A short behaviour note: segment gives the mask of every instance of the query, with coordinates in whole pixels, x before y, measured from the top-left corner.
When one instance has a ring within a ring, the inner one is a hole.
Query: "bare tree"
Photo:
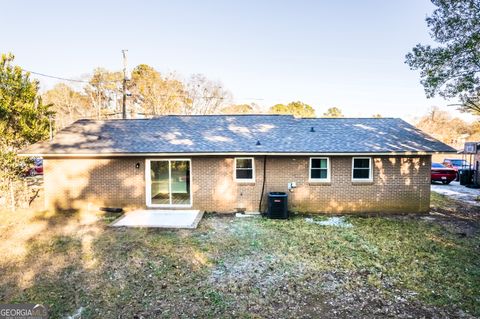
[[[259,113],[260,111],[258,105],[257,105],[253,103],[251,104],[240,104],[230,105],[225,107],[220,110],[220,113],[225,114],[248,114]]]
[[[90,103],[88,96],[76,91],[71,87],[63,83],[59,83],[42,95],[44,103],[53,105],[51,109],[55,112],[55,126],[56,130],[62,129],[78,119],[83,118],[88,118],[94,115],[94,109]]]
[[[184,105],[182,114],[197,114],[202,115],[218,113],[222,108],[230,104],[231,98],[231,93],[222,87],[221,83],[207,79],[203,74],[195,74],[190,77],[186,83],[187,99],[186,104]]]
[[[461,148],[465,140],[469,140],[470,137],[478,136],[480,132],[477,125],[472,125],[467,123],[461,119],[456,117],[452,117],[448,112],[441,110],[434,106],[428,114],[420,118],[415,127],[417,127],[443,142],[451,145],[456,148]]]
[[[92,105],[95,109],[95,117],[98,119],[106,117],[110,117],[114,114],[119,113],[120,100],[122,96],[121,86],[121,82],[123,78],[123,74],[120,72],[111,72],[102,68],[96,68],[89,82],[84,89]]]

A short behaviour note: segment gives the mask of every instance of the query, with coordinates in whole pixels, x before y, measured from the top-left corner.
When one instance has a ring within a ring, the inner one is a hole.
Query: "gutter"
[[[268,156],[346,156],[376,156],[374,155],[382,156],[391,155],[389,156],[412,155],[428,155],[448,153],[457,153],[452,151],[434,151],[430,152],[424,151],[407,151],[403,152],[326,152],[300,152],[296,153],[288,152],[281,153],[277,152],[220,152],[216,153],[208,152],[186,153],[181,152],[167,153],[93,153],[89,154],[85,153],[67,153],[63,154],[57,153],[19,153],[18,156],[27,157],[42,157],[61,158],[70,157],[75,158],[122,157],[153,157],[176,156]]]

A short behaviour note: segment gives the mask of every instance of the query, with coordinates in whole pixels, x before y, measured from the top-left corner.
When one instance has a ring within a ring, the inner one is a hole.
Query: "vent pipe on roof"
[[[258,140],[257,139],[256,145],[259,146],[261,145],[260,141]]]
[[[315,130],[313,126],[310,128],[310,132],[315,132]]]

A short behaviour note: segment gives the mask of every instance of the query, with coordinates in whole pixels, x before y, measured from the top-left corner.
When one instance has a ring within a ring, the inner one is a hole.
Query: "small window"
[[[325,157],[323,158],[310,158],[310,180],[313,181],[326,181],[326,182],[330,181],[330,171],[329,158]]]
[[[254,158],[235,158],[235,180],[241,182],[254,182],[255,178],[254,167]]]
[[[357,181],[372,181],[371,158],[369,157],[354,157],[352,161],[352,180]]]

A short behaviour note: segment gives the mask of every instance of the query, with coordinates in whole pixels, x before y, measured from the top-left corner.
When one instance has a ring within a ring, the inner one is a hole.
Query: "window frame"
[[[255,183],[256,178],[255,173],[255,158],[253,157],[235,157],[234,159],[234,163],[233,167],[234,171],[234,178],[235,182],[240,183]],[[248,159],[252,161],[252,168],[238,168],[241,170],[252,170],[252,177],[251,179],[241,178],[237,178],[237,160],[241,160],[244,159]]]
[[[351,171],[352,182],[373,182],[373,175],[372,158],[370,157],[352,157],[352,167]],[[369,177],[367,178],[354,178],[354,171],[355,169],[359,169],[363,170],[367,168],[355,168],[354,163],[356,159],[368,159],[369,163],[368,172],[369,170]]]
[[[310,157],[309,164],[309,169],[308,173],[309,175],[309,182],[318,183],[329,183],[331,180],[331,173],[330,158],[328,157]],[[312,169],[316,169],[320,170],[323,168],[312,168],[312,161],[315,159],[326,159],[327,163],[327,177],[325,178],[312,178]]]

